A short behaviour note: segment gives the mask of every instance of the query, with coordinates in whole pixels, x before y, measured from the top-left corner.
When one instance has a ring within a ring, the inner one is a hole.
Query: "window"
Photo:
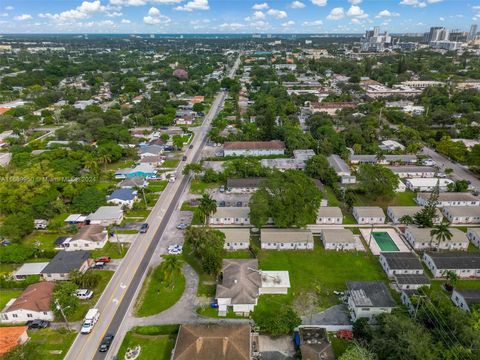
[[[48,312],[43,312],[44,315],[48,315]]]
[[[28,313],[27,316],[28,318],[32,318],[34,316],[30,313]]]
[[[18,315],[16,314],[12,314],[13,319],[14,318],[18,318]]]

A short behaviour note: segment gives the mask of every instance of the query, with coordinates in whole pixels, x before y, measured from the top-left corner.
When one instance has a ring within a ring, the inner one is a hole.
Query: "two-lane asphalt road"
[[[139,234],[127,253],[96,305],[100,312],[100,318],[90,334],[86,335],[79,334],[70,348],[65,359],[72,360],[103,359],[107,354],[98,352],[99,345],[104,335],[108,333],[115,334],[122,322],[147,269],[152,256],[164,232],[170,218],[181,196],[186,189],[190,179],[181,173],[186,164],[198,161],[207,139],[207,134],[212,121],[216,116],[224,103],[226,92],[219,92],[195,137],[191,144],[193,148],[186,151],[187,160],[181,162],[177,169],[177,178],[175,182],[168,184],[147,219],[151,229],[145,234]],[[229,72],[229,77],[233,76],[240,62],[239,57]]]

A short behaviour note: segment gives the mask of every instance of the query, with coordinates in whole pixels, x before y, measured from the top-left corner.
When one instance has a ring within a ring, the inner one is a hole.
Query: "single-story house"
[[[451,299],[455,305],[461,309],[466,311],[471,312],[472,306],[480,304],[480,289],[454,289],[451,296]]]
[[[68,280],[71,271],[78,270],[83,273],[87,271],[94,263],[93,259],[91,259],[89,251],[79,250],[74,251],[60,251],[55,256],[41,272],[43,279],[47,281]]]
[[[417,256],[417,255],[411,252],[384,252],[380,254],[379,261],[386,274],[390,277],[392,277],[397,274],[407,274],[411,275],[418,274],[423,274],[423,268],[421,262]]]
[[[437,248],[443,250],[467,250],[469,242],[464,232],[455,228],[448,228],[452,234],[452,238],[449,240],[441,241],[439,245],[437,240],[431,236],[431,228],[422,228],[410,225],[406,229],[404,235],[409,244],[416,250],[436,249]]]
[[[470,252],[425,252],[423,255],[423,260],[432,273],[435,278],[439,278],[446,277],[446,273],[449,271],[456,273],[459,278],[480,278],[480,253]]]
[[[220,316],[225,316],[230,305],[235,313],[247,315],[253,310],[261,294],[287,294],[290,283],[287,271],[262,271],[258,269],[258,259],[224,259],[215,297],[218,307]]]
[[[346,229],[322,229],[320,234],[323,245],[326,250],[356,250],[356,242],[353,234],[350,230]]]
[[[337,111],[340,111],[344,109],[352,109],[356,108],[356,104],[352,102],[314,102],[310,104],[310,110],[312,113],[325,112],[332,116],[336,115]]]
[[[80,228],[76,234],[70,237],[66,237],[62,243],[57,246],[65,250],[65,251],[88,250],[100,249],[103,248],[108,240],[108,233],[103,225],[99,225],[92,224],[90,225],[86,225]]]
[[[338,155],[334,154],[328,156],[327,159],[329,163],[330,167],[332,167],[335,172],[340,179],[340,184],[349,184],[356,183],[356,177],[352,175],[349,167],[345,161]]]
[[[385,313],[391,313],[396,304],[384,282],[380,281],[349,281],[347,284],[347,290],[348,306],[352,320],[354,321],[359,318],[366,318],[371,319],[375,316]]]
[[[383,211],[380,207],[376,206],[354,206],[352,213],[358,224],[385,224],[385,215]]]
[[[249,207],[218,207],[216,213],[209,217],[209,223],[212,225],[250,225],[249,216],[250,211]]]
[[[229,178],[227,181],[226,191],[229,193],[252,193],[257,191],[263,181],[265,181],[265,178],[236,178],[238,179]]]
[[[142,163],[132,168],[120,169],[115,172],[115,179],[124,179],[127,177],[140,177],[138,176],[144,177],[148,179],[151,178],[155,178],[157,171],[153,165],[146,163]]]
[[[87,217],[81,214],[71,214],[63,221],[67,223],[67,224],[74,225],[83,223],[86,221]]]
[[[246,228],[224,228],[219,230],[226,235],[225,236],[224,249],[229,250],[244,250],[249,248],[250,242],[250,229]]]
[[[23,280],[28,276],[31,276],[40,275],[42,270],[48,265],[48,262],[40,262],[38,263],[26,263],[24,264],[13,273],[13,278],[18,281]]]
[[[115,190],[112,194],[107,197],[107,202],[122,206],[127,206],[125,207],[131,208],[136,200],[137,200],[137,191],[134,190],[130,188],[120,188],[122,189]]]
[[[308,250],[314,248],[314,244],[313,235],[310,230],[302,229],[279,229],[265,228],[261,230],[260,242],[262,249],[289,250]]]
[[[144,188],[148,186],[148,183],[144,177],[140,176],[133,176],[135,177],[130,177],[126,178],[120,182],[117,186],[121,188],[133,188],[137,187],[140,188]]]
[[[385,155],[380,158],[376,155],[365,155],[357,154],[359,155],[352,154],[349,159],[351,164],[360,164],[364,163],[379,164],[391,164],[395,163],[404,164],[415,164],[417,161],[417,155]]]
[[[181,325],[172,354],[171,360],[184,360],[188,359],[205,360],[209,359],[222,360],[251,360],[254,347],[252,343],[252,335],[250,325],[245,323],[237,324],[231,324],[185,324]]]
[[[480,224],[480,207],[472,206],[443,206],[443,212],[444,216],[448,219],[450,223],[457,224]]]
[[[343,222],[343,215],[340,208],[338,207],[320,207],[317,212],[317,218],[316,223],[319,224],[342,224]]]
[[[424,274],[394,274],[394,280],[398,289],[401,290],[415,290],[422,287],[430,287],[431,283],[430,279]]]
[[[445,192],[439,194],[437,201],[437,205],[440,207],[451,206],[480,206],[480,197],[479,197],[467,192]],[[431,196],[431,193],[423,193],[421,192],[417,194],[416,201],[420,206],[424,206],[427,203]]]
[[[3,327],[0,333],[0,357],[3,357],[4,354],[8,353],[14,349],[14,348],[27,342],[29,339],[27,332],[28,326],[16,326],[14,327]]]
[[[412,217],[423,209],[421,206],[389,206],[387,209],[387,214],[394,224],[398,224],[401,223],[400,219],[404,216],[410,216]],[[441,211],[438,209],[436,209],[437,216],[435,217],[433,221],[435,224],[439,224],[442,220],[443,217]]]
[[[432,177],[434,178],[414,178],[406,179],[405,183],[407,188],[412,191],[416,191],[425,192],[432,191],[438,186],[440,192],[444,192],[448,191],[448,185],[453,183],[453,181],[449,179],[443,178],[438,178]]]
[[[96,224],[106,226],[112,225],[114,224],[119,225],[123,220],[123,211],[120,205],[114,206],[102,206],[98,208],[95,212],[88,215],[87,220],[92,224]]]
[[[224,148],[223,153],[225,157],[230,156],[254,156],[283,155],[285,151],[285,145],[282,141],[278,140],[272,140],[270,141],[244,141],[224,142]]]
[[[335,358],[332,345],[329,340],[326,329],[324,328],[312,326],[300,326],[298,330],[300,339],[300,350],[302,359],[335,360]]]
[[[390,170],[400,178],[434,178],[437,172],[435,168],[426,166],[386,166]]]
[[[153,145],[142,146],[139,151],[140,158],[156,156],[163,154],[164,148],[164,146],[158,145],[153,144]]]
[[[475,246],[480,247],[480,228],[471,228],[467,229],[467,237]]]
[[[54,320],[54,315],[50,308],[51,299],[55,284],[50,282],[40,282],[27,286],[27,287],[18,298],[10,300],[0,314],[0,321],[2,324],[25,323],[30,320],[36,320],[36,319],[52,321]]]

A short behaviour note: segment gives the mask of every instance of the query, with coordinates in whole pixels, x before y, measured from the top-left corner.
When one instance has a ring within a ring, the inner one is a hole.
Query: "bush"
[[[2,263],[22,263],[29,259],[33,257],[35,253],[35,248],[29,246],[14,244],[7,246],[0,246],[0,258]]]
[[[273,307],[259,311],[254,311],[252,316],[255,322],[260,328],[260,330],[274,336],[277,336],[290,333],[294,330],[294,328],[301,324],[301,320],[291,306],[285,306],[279,310]]]
[[[9,279],[7,276],[4,276],[0,277],[0,288],[3,289],[10,289],[19,288],[23,289],[32,284],[36,283],[40,281],[40,276],[38,275],[33,275],[31,276],[27,276],[25,280],[18,281]]]

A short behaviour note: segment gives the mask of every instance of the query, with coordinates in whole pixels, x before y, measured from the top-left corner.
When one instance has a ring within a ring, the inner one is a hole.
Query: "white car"
[[[93,291],[86,289],[79,289],[75,291],[75,296],[81,300],[87,300],[93,297]]]
[[[183,246],[181,245],[170,245],[168,248],[168,254],[173,255],[177,255],[181,254],[183,250]]]
[[[427,166],[436,166],[436,162],[434,160],[430,159],[426,159],[422,161],[422,165]]]

